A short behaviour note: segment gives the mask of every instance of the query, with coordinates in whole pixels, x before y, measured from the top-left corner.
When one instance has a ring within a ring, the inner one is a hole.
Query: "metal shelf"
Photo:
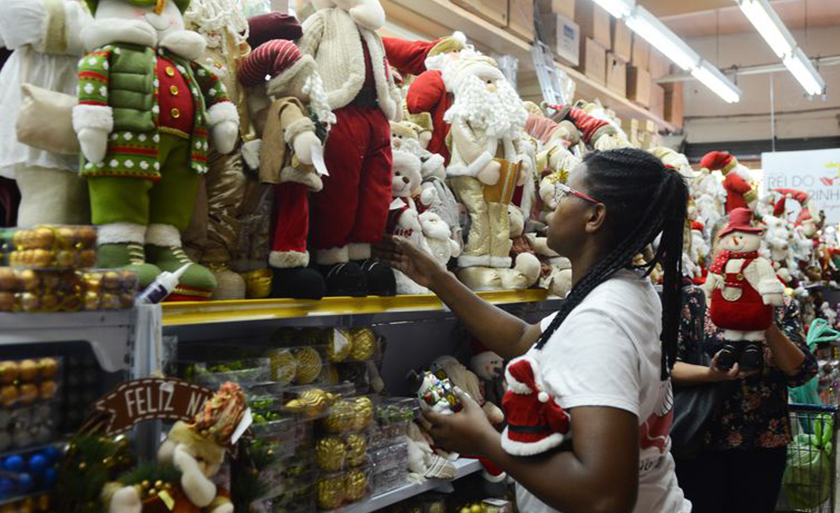
[[[163,327],[172,327],[226,323],[264,321],[280,319],[295,319],[331,316],[397,314],[417,312],[441,312],[446,310],[444,305],[434,294],[433,295],[410,296],[350,298],[346,297],[325,298],[319,301],[275,299],[262,300],[225,301],[170,303],[163,304]],[[529,289],[518,291],[499,291],[478,293],[482,298],[493,304],[499,305],[540,302],[547,299],[546,290]]]
[[[58,313],[0,313],[0,346],[37,344],[76,341],[85,341],[89,343],[102,368],[108,372],[129,370],[133,360],[132,355],[138,314],[136,310],[125,311]]]
[[[430,479],[418,484],[408,484],[377,496],[371,497],[363,501],[341,509],[339,513],[369,513],[374,512],[423,493],[436,490],[443,491],[451,485],[450,481]],[[454,462],[457,469],[456,480],[481,471],[482,467],[478,460],[470,459],[459,459]]]

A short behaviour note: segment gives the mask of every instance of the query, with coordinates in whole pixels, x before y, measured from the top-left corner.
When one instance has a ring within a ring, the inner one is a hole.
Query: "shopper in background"
[[[633,148],[591,153],[558,189],[562,196],[549,225],[548,246],[572,261],[574,287],[556,314],[533,326],[480,299],[430,257],[402,237],[387,240],[379,250],[392,266],[436,293],[456,314],[477,339],[482,340],[488,348],[509,359],[528,353],[538,364],[542,386],[571,416],[571,444],[553,452],[531,457],[512,457],[501,448],[500,437],[474,401],[461,393],[462,411],[450,416],[428,414],[434,438],[442,447],[462,453],[484,455],[517,480],[518,511],[530,513],[589,512],[683,513],[691,509],[677,483],[667,437],[672,417],[669,367],[675,355],[680,311],[681,254],[688,190],[682,178],[648,153]],[[661,303],[649,279],[631,269],[632,258],[661,234],[661,243],[653,260],[638,270],[649,272],[658,262],[664,270],[664,299]]]
[[[786,448],[791,439],[788,405],[788,387],[800,386],[815,376],[817,369],[816,357],[807,349],[798,305],[787,296],[784,306],[775,309],[775,323],[766,331],[765,364],[760,372],[747,374],[740,372],[736,366],[729,372],[716,369],[713,358],[709,366],[684,363],[689,353],[703,351],[709,356],[715,356],[724,344],[723,331],[712,324],[702,294],[683,305],[681,335],[673,377],[675,385],[689,386],[718,381],[718,389],[723,395],[705,423],[701,434],[699,451],[692,455],[677,454],[677,471],[679,482],[696,513],[754,512],[761,513],[774,511],[786,464]],[[724,218],[715,225],[712,235],[713,245],[712,256],[718,253],[718,232],[728,222]]]

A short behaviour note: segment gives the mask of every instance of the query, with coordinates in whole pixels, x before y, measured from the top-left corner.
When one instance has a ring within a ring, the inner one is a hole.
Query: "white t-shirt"
[[[618,408],[636,414],[640,420],[640,465],[639,494],[634,513],[687,513],[691,511],[691,503],[685,499],[674,472],[674,461],[670,453],[670,439],[668,435],[673,417],[672,407],[673,397],[670,381],[662,382],[660,378],[661,356],[661,306],[659,297],[650,283],[631,271],[621,271],[595,289],[574,309],[541,350],[533,348],[528,352],[537,362],[544,387],[570,415],[574,426],[574,407],[601,406]],[[517,486],[517,499],[520,511],[530,513],[557,513],[521,486]],[[544,332],[555,315],[553,315],[542,321],[541,327]]]

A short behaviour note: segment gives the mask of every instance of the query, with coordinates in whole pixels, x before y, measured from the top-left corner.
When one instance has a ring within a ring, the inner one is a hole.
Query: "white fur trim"
[[[494,483],[499,483],[503,481],[507,478],[507,475],[504,471],[497,475],[494,475],[483,469],[482,474],[482,478],[489,482]]]
[[[540,391],[538,395],[538,398],[539,402],[543,403],[547,403],[548,402],[550,398],[549,394],[544,391]]]
[[[456,164],[450,165],[447,171],[447,176],[452,177],[465,176],[476,177],[490,162],[494,160],[494,156],[488,152],[485,151],[480,155],[471,163],[467,166]]]
[[[509,257],[492,257],[491,255],[489,264],[491,268],[492,267],[500,269],[509,269],[514,261]]]
[[[198,60],[206,50],[207,43],[204,37],[197,33],[189,30],[180,30],[167,34],[159,44],[159,47],[164,48],[179,56],[192,61]]]
[[[465,255],[461,255],[458,259],[458,266],[463,268],[468,267],[490,267],[490,255],[475,256]]]
[[[371,245],[366,243],[350,243],[348,246],[348,253],[350,260],[358,261],[361,260],[368,260],[371,256]]]
[[[342,263],[347,263],[349,260],[349,254],[347,246],[336,248],[318,250],[316,254],[316,262],[320,265],[332,265]]]
[[[248,167],[253,170],[258,170],[259,168],[260,155],[262,140],[260,139],[254,139],[256,140],[249,141],[243,144],[240,151],[245,162]]]
[[[448,92],[457,92],[465,79],[470,76],[483,76],[490,77],[495,80],[503,80],[504,76],[498,68],[483,60],[475,59],[463,59],[449,62],[442,72],[442,79]]]
[[[383,45],[379,36],[373,32],[366,30],[362,30],[361,32],[371,55],[377,93],[380,108],[389,120],[394,120],[399,121],[401,118],[401,109],[397,109],[397,103],[399,94],[393,81],[393,77],[388,70],[385,69],[385,54]]]
[[[229,121],[239,124],[239,116],[235,105],[229,101],[223,101],[214,105],[207,110],[208,118],[208,126],[213,127],[222,122]]]
[[[301,252],[291,251],[285,252],[275,251],[271,251],[269,257],[269,264],[271,267],[283,269],[303,267],[307,267],[309,265],[310,257],[308,252]]]
[[[286,167],[281,170],[280,179],[281,184],[289,182],[294,183],[298,183],[307,186],[308,189],[313,192],[320,192],[323,188],[323,182],[320,176],[311,168],[300,168]]]
[[[81,37],[83,45],[88,52],[112,43],[127,43],[150,47],[155,47],[157,43],[157,33],[146,21],[132,20],[126,20],[114,18],[109,18],[95,21],[83,29]]]
[[[101,225],[97,228],[97,245],[125,243],[135,243],[142,244],[145,242],[147,227],[145,226],[132,223],[113,223],[109,224]]]
[[[77,133],[89,128],[105,130],[110,133],[113,129],[113,109],[107,106],[89,105],[74,105],[72,113],[73,128]]]
[[[561,445],[565,438],[561,433],[552,433],[545,438],[537,442],[525,443],[514,441],[509,438],[509,432],[506,426],[501,438],[501,444],[504,450],[509,454],[517,456],[530,456],[543,453],[549,450],[557,447]]]
[[[149,225],[146,237],[146,243],[149,244],[162,247],[181,247],[181,235],[177,228],[171,225],[159,224],[153,224]]]
[[[771,294],[780,294],[784,293],[785,288],[783,284],[777,279],[775,277],[760,281],[757,288],[760,295]]]
[[[384,26],[386,18],[385,11],[378,0],[365,0],[357,3],[355,7],[350,8],[348,12],[353,20],[358,24],[363,27],[373,31],[379,30]]]
[[[266,85],[266,93],[271,96],[280,97],[288,96],[292,86],[298,84],[302,85],[308,75],[316,70],[316,64],[311,55],[304,55],[298,61],[278,75],[270,79]]]
[[[299,135],[306,132],[313,132],[315,129],[315,125],[311,119],[304,117],[289,124],[284,130],[284,135],[286,144],[293,144],[294,139]]]

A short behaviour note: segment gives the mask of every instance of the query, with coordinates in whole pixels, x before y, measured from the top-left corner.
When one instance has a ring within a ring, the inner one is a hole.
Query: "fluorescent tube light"
[[[817,95],[822,94],[825,90],[825,83],[810,61],[801,49],[797,48],[792,54],[786,57],[783,62],[790,72],[805,90],[808,95]]]
[[[614,17],[620,19],[624,18],[630,15],[635,5],[635,0],[592,0],[598,5],[610,13]]]
[[[691,71],[692,76],[728,103],[735,103],[740,102],[741,90],[736,86],[717,69],[709,63],[704,61],[701,65]]]
[[[779,58],[783,58],[791,53],[796,44],[789,32],[781,20],[766,0],[741,0],[739,6],[743,12],[752,24]]]
[[[693,69],[700,61],[699,55],[647,10],[641,7],[636,7],[632,14],[626,21],[628,27],[681,68],[686,71]]]

